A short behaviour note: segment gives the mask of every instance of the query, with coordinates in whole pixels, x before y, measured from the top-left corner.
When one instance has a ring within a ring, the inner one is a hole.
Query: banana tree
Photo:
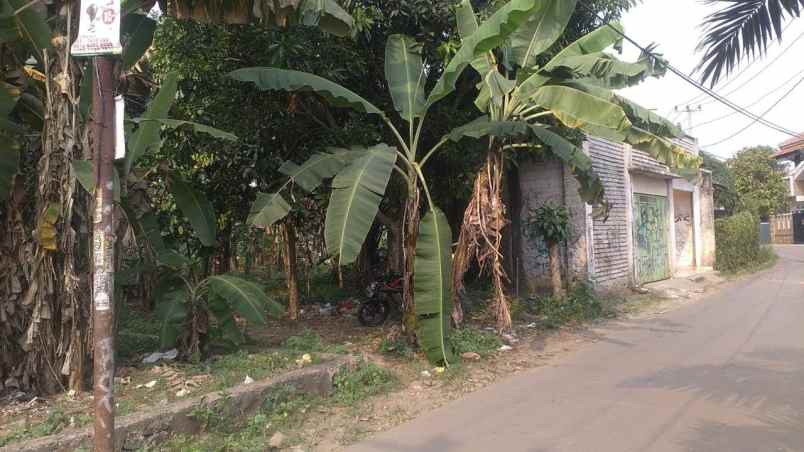
[[[453,359],[447,342],[451,294],[451,232],[444,215],[433,202],[422,170],[430,158],[448,142],[467,136],[479,137],[473,127],[461,127],[445,136],[429,149],[421,149],[421,136],[429,109],[454,91],[459,76],[473,61],[506,41],[540,6],[538,0],[515,0],[499,8],[468,37],[445,67],[429,94],[424,90],[428,72],[423,63],[419,45],[407,36],[395,35],[388,38],[385,56],[386,79],[394,106],[401,122],[399,127],[386,112],[346,88],[312,74],[276,68],[247,68],[234,71],[230,75],[233,79],[253,83],[262,90],[314,91],[336,106],[351,108],[380,118],[397,141],[396,147],[381,144],[367,148],[333,149],[315,156],[301,165],[285,165],[282,172],[290,177],[276,192],[261,195],[253,207],[252,224],[266,226],[284,217],[291,209],[281,190],[297,185],[304,190],[317,189],[325,179],[332,178],[332,192],[325,227],[327,250],[343,265],[354,261],[377,213],[383,194],[394,171],[404,180],[408,188],[405,212],[405,323],[410,332],[416,326],[420,343],[431,361],[449,364]],[[424,194],[429,211],[419,222],[420,189]]]
[[[580,183],[580,196],[590,204],[605,204],[603,186],[592,170],[592,162],[579,148],[557,134],[544,137],[550,125],[558,125],[590,134],[632,144],[646,150],[659,160],[672,166],[695,166],[699,162],[667,138],[682,136],[682,132],[667,120],[615,94],[611,90],[636,84],[648,77],[663,75],[663,65],[648,55],[633,63],[621,61],[605,50],[620,45],[620,25],[605,26],[584,36],[562,49],[548,60],[546,56],[563,33],[576,7],[576,0],[539,0],[535,9],[505,42],[474,60],[471,65],[481,78],[475,105],[488,116],[473,126],[487,130],[492,137],[486,163],[476,178],[473,195],[465,214],[456,251],[453,278],[453,319],[459,323],[462,317],[458,295],[462,287],[464,274],[473,258],[491,271],[495,288],[495,304],[498,330],[510,329],[511,323],[504,287],[507,277],[503,268],[501,246],[503,231],[508,222],[502,197],[505,151],[537,147],[567,164]],[[469,0],[463,0],[456,10],[459,31],[464,41],[471,41],[479,29],[475,13]]]

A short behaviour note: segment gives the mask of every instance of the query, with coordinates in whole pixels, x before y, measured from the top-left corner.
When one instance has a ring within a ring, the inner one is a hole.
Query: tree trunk
[[[77,99],[81,71],[71,60],[68,53],[70,39],[66,31],[73,26],[70,19],[79,17],[71,7],[60,9],[58,5],[52,5],[51,10],[62,11],[66,16],[55,17],[50,21],[54,34],[54,48],[43,55],[46,76],[44,109],[45,113],[34,205],[36,226],[34,241],[28,242],[27,267],[27,286],[19,309],[25,312],[24,334],[18,338],[25,355],[11,371],[22,388],[49,394],[66,389],[82,390],[88,379],[90,344],[90,308],[88,272],[89,257],[88,198],[85,193],[76,190],[76,180],[71,167],[72,160],[89,158],[84,134],[73,99]]]
[[[295,229],[292,220],[287,220],[283,225],[282,230],[282,234],[284,250],[283,254],[284,260],[284,266],[287,280],[288,294],[288,315],[290,320],[295,321],[299,320],[299,295],[297,269],[296,254],[296,238]]]
[[[559,298],[564,296],[561,272],[561,264],[560,247],[558,243],[552,242],[548,244],[549,250],[549,264],[551,280],[551,287],[553,296]]]
[[[498,331],[509,331],[512,323],[505,288],[508,278],[505,272],[502,251],[503,230],[507,224],[505,204],[502,199],[502,181],[503,167],[502,154],[498,146],[494,146],[489,151],[486,163],[476,177],[471,200],[465,212],[454,259],[453,274],[453,301],[454,305],[453,320],[459,324],[463,316],[460,304],[460,297],[463,293],[464,276],[472,259],[477,259],[481,269],[490,271],[494,287],[494,300]]]
[[[416,325],[416,321],[413,278],[414,274],[415,254],[420,216],[419,206],[420,202],[420,193],[418,188],[418,183],[409,184],[408,195],[404,210],[404,227],[403,250],[404,263],[403,274],[403,327],[406,335],[411,343],[415,343]]]

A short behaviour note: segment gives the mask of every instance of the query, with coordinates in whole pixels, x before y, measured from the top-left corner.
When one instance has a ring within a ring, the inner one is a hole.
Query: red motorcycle
[[[401,276],[395,275],[389,275],[388,277],[372,282],[366,289],[367,299],[361,303],[357,314],[359,322],[365,326],[373,327],[382,325],[387,319],[390,314],[392,306],[391,302],[395,294],[401,294],[403,290],[403,281]]]

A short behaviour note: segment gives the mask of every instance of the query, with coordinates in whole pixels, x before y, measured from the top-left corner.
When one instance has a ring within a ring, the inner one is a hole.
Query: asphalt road
[[[385,451],[472,451],[495,452],[522,451],[589,451],[600,452],[651,451],[804,451],[804,247],[779,247],[780,261],[774,269],[723,286],[722,290],[702,300],[651,319],[615,323],[599,331],[603,339],[583,347],[553,367],[543,367],[511,377],[348,449],[352,452]]]

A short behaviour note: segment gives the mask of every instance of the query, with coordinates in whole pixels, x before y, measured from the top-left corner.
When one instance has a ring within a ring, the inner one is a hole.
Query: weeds
[[[222,389],[242,383],[246,376],[256,380],[265,378],[281,370],[288,368],[294,361],[294,354],[287,352],[279,352],[252,354],[244,351],[218,357],[208,362],[197,365],[194,370],[198,373],[207,373],[211,375],[216,387]]]
[[[388,338],[383,339],[378,349],[380,353],[387,355],[395,356],[408,359],[413,357],[414,353],[407,341],[404,337],[398,337],[392,340]]]
[[[288,337],[283,344],[284,348],[298,352],[322,352],[325,348],[320,336],[312,331],[306,329],[302,334],[295,336]]]
[[[449,336],[449,340],[456,353],[460,354],[468,352],[472,352],[477,353],[482,356],[486,356],[492,354],[503,344],[496,334],[468,327],[453,330]]]
[[[61,410],[57,409],[50,412],[45,420],[34,425],[26,423],[23,427],[13,431],[4,436],[0,437],[0,447],[16,442],[58,433],[70,425],[70,418]]]
[[[568,323],[589,321],[599,318],[603,315],[603,305],[591,287],[585,284],[579,284],[564,298],[549,297],[537,298],[531,301],[530,310],[539,317],[548,328],[555,328]]]
[[[371,363],[362,362],[353,370],[342,372],[336,375],[334,381],[335,390],[332,398],[337,402],[346,405],[353,405],[367,398],[390,390],[398,384],[398,379],[392,372],[388,370]]]

